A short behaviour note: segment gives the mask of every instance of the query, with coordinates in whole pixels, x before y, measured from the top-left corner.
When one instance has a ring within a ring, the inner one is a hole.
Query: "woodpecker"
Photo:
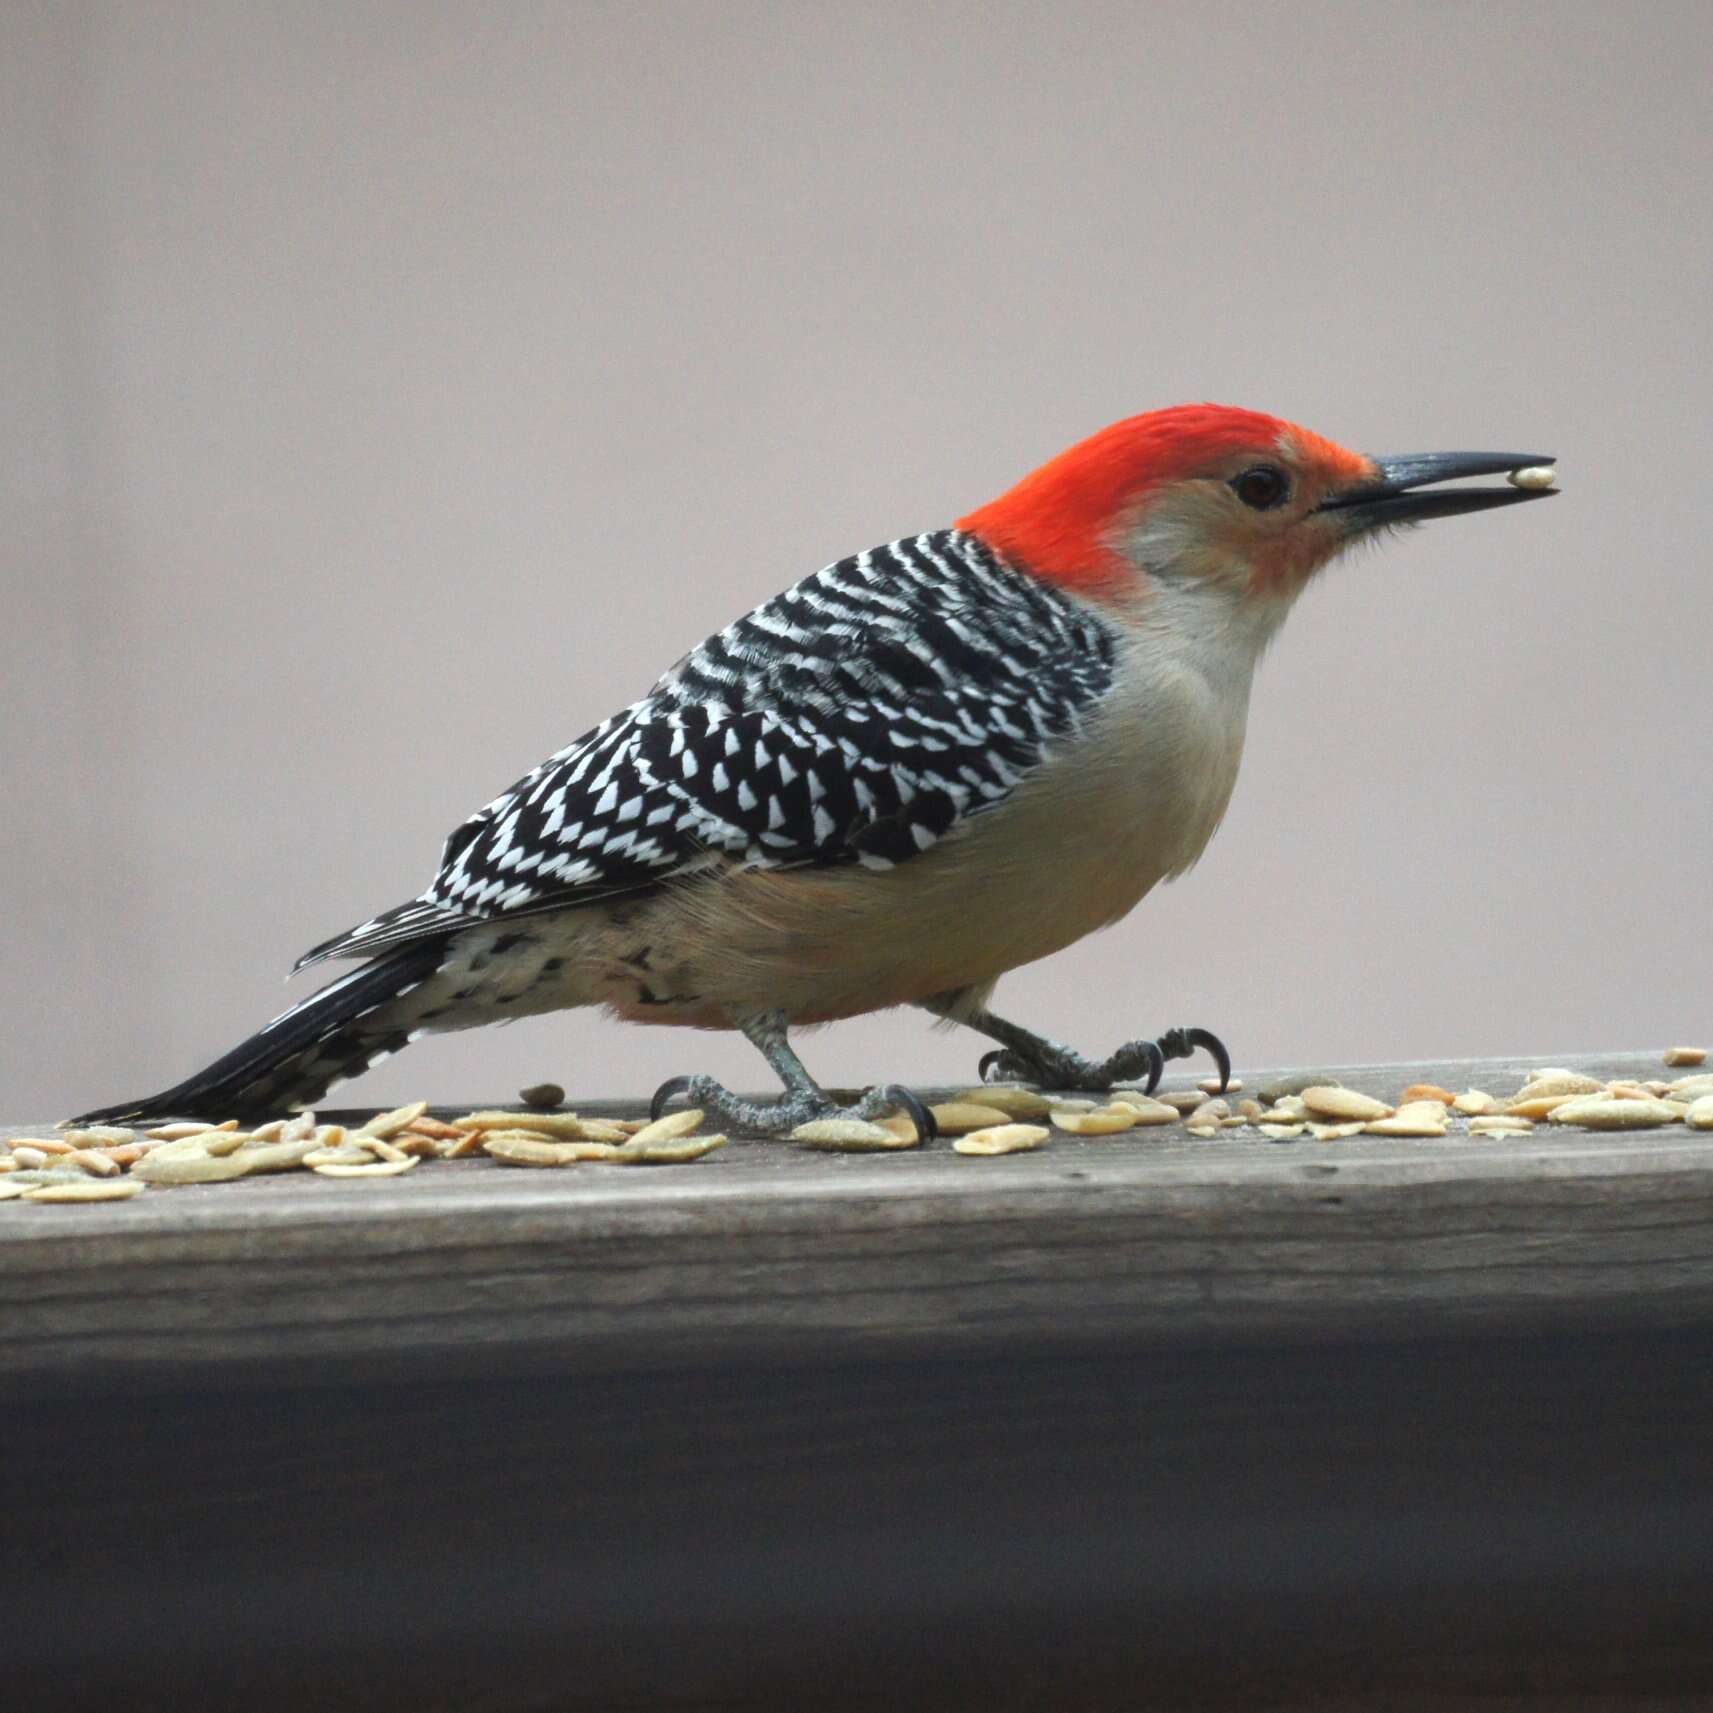
[[[669,1079],[654,1107],[680,1093],[731,1126],[777,1135],[812,1117],[922,1110],[909,1091],[883,1083],[841,1109],[819,1088],[790,1045],[789,1030],[908,1004],[997,1040],[982,1074],[1074,1091],[1159,1072],[1163,1059],[1207,1047],[1228,1076],[1226,1051],[1208,1030],[1176,1028],[1091,1061],[988,1008],[998,977],[1112,923],[1197,860],[1223,817],[1238,770],[1254,667],[1306,583],[1342,549],[1396,526],[1544,497],[1550,487],[1433,485],[1550,466],[1542,454],[1361,455],[1271,414],[1189,404],[1112,423],[947,528],[897,540],[821,569],[701,643],[636,701],[545,761],[452,832],[427,890],[307,952],[297,969],[335,958],[364,960],[196,1075],[157,1095],[84,1115],[84,1121],[244,1115],[305,1106],[421,1035],[593,1004],[628,1021],[742,1030],[785,1085],[777,1102],[743,1101],[705,1075]]]

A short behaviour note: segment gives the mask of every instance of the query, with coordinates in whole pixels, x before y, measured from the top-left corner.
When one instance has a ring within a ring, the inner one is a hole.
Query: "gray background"
[[[1368,451],[1487,447],[1557,452],[1567,492],[1548,506],[1440,523],[1334,570],[1307,595],[1262,671],[1235,804],[1201,867],[1107,934],[1007,979],[1005,1009],[1093,1050],[1179,1020],[1218,1026],[1248,1063],[1652,1046],[1711,1035],[1708,508],[1713,458],[1708,5],[822,5],[6,4],[0,10],[5,684],[2,1100],[38,1117],[175,1081],[284,1006],[280,976],[300,949],[421,887],[448,828],[745,607],[845,551],[949,521],[1073,439],[1134,410],[1203,397],[1278,412]],[[424,1042],[349,1089],[364,1098],[489,1096],[542,1077],[620,1092],[695,1068],[761,1087],[765,1069],[740,1040],[619,1026],[587,1013]],[[810,1065],[832,1081],[964,1076],[981,1048],[904,1012],[845,1024],[807,1043]]]

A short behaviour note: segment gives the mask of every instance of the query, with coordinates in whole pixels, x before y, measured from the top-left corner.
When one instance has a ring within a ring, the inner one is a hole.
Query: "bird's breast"
[[[721,1026],[729,1013],[780,1008],[797,1022],[825,1021],[993,982],[1005,971],[1051,954],[1125,915],[1156,883],[1189,867],[1205,847],[1229,800],[1242,747],[1245,698],[1236,702],[1195,668],[1169,662],[1126,676],[1077,733],[1061,741],[1004,802],[965,821],[928,851],[885,871],[856,866],[764,870],[732,866],[663,891],[614,945],[614,979],[601,997],[636,1020]],[[635,982],[632,939],[647,950],[646,990]]]

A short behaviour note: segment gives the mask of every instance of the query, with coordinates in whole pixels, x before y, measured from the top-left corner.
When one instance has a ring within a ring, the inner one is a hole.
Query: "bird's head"
[[[1354,452],[1297,425],[1266,414],[1215,405],[1187,405],[1145,413],[1113,424],[1057,456],[958,524],[1013,562],[1052,583],[1106,604],[1144,604],[1165,588],[1222,594],[1243,607],[1279,617],[1317,569],[1350,543],[1392,526],[1542,497],[1551,487],[1431,487],[1437,482],[1551,466],[1551,458],[1536,455],[1454,452],[1379,458]]]

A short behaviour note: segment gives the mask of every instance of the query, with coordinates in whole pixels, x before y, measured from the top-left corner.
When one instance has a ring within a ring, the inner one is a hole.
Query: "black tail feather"
[[[395,1003],[435,973],[445,958],[445,939],[414,943],[365,965],[306,998],[200,1072],[161,1093],[84,1113],[70,1123],[133,1123],[179,1118],[221,1119],[277,1115],[316,1100],[336,1083],[358,1074],[407,1043],[411,1031],[410,1008]]]

